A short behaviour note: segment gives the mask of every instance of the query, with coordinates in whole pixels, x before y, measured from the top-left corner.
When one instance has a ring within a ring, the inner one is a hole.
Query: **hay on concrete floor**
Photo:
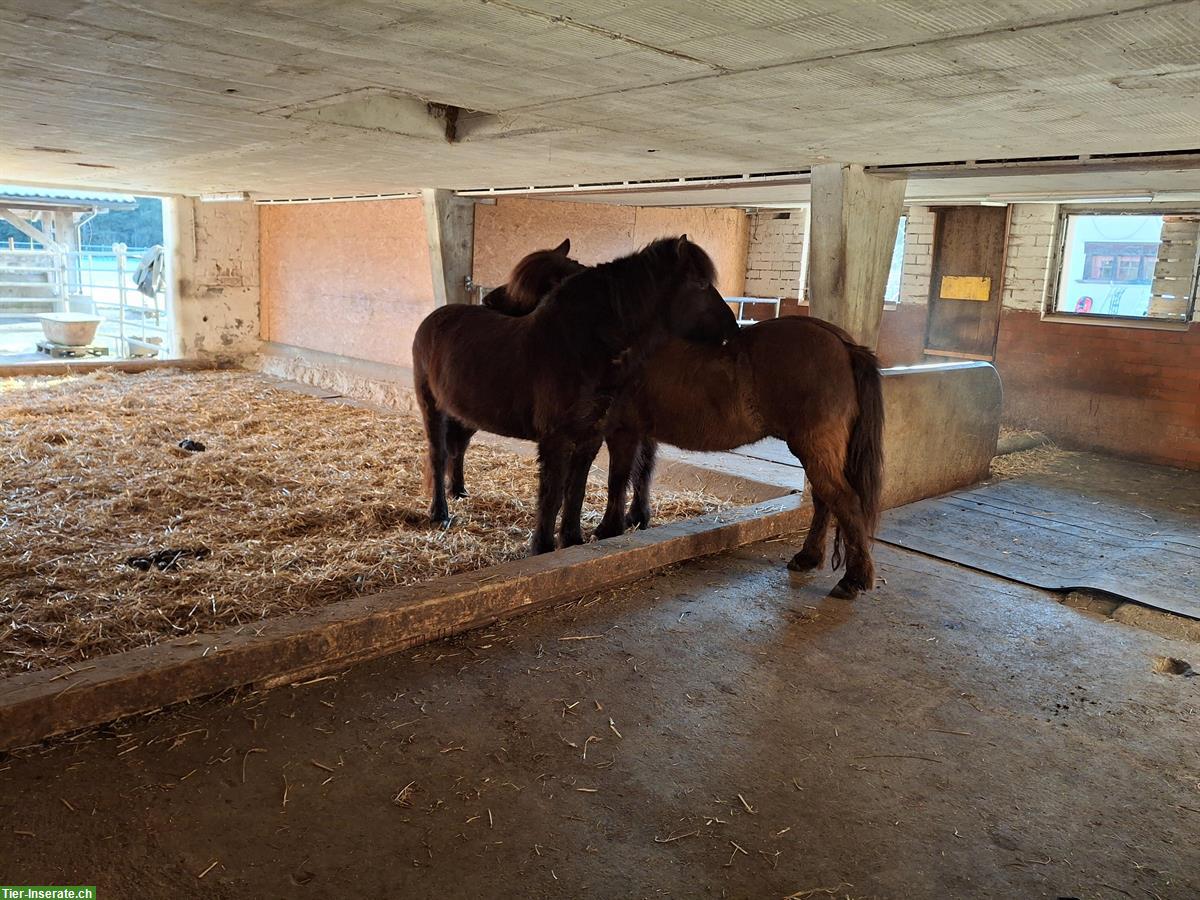
[[[1067,455],[1067,451],[1053,443],[1046,443],[1029,449],[995,456],[990,464],[990,477],[994,479],[1010,479],[1025,476],[1050,472]]]
[[[422,475],[425,440],[418,421],[276,389],[259,376],[232,372],[119,374],[105,372],[79,377],[0,380],[0,475],[4,506],[0,524],[0,675],[81,661],[193,632],[250,623],[383,589],[479,568],[524,555],[536,500],[535,462],[477,444],[466,461],[469,498],[451,502],[455,523],[445,532],[428,524]],[[722,506],[716,498],[698,492],[658,490],[654,510],[660,522],[703,514]],[[125,560],[166,548],[206,548],[210,554],[169,571],[137,571]],[[605,499],[601,485],[591,484],[584,519],[595,522]],[[206,452],[186,452],[176,445],[186,437],[205,444]]]

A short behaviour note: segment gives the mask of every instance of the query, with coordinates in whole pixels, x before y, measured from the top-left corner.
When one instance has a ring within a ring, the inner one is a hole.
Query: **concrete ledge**
[[[376,595],[345,600],[309,614],[277,618],[211,634],[194,635],[142,649],[100,658],[90,666],[63,667],[11,677],[0,682],[0,749],[14,749],[58,735],[249,684],[273,686],[342,669],[348,665],[542,608],[553,603],[641,577],[665,566],[799,530],[808,522],[810,510],[796,494],[770,501],[450,577]]]
[[[262,344],[255,359],[246,361],[246,367],[273,376],[320,388],[328,389],[336,394],[364,401],[390,410],[415,414],[417,410],[413,390],[411,368],[380,363],[272,342]]]

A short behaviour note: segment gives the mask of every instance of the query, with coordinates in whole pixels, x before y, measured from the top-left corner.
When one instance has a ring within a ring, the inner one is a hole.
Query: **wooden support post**
[[[52,214],[53,229],[55,241],[63,248],[63,265],[65,277],[65,290],[68,302],[66,308],[70,309],[69,298],[80,294],[82,289],[80,275],[81,260],[79,256],[80,245],[79,234],[76,224],[74,210],[55,209]]]
[[[878,341],[886,286],[907,179],[866,174],[860,165],[834,164],[813,166],[811,179],[810,254],[808,274],[810,314],[838,325],[864,345],[874,348]]]
[[[426,224],[435,305],[469,302],[466,286],[473,265],[474,203],[471,199],[457,197],[453,191],[445,189],[423,189],[422,194]]]
[[[0,207],[0,219],[8,223],[34,241],[43,244],[49,251],[58,252],[66,248],[61,247],[55,239],[44,230],[32,222],[18,215],[9,208]]]

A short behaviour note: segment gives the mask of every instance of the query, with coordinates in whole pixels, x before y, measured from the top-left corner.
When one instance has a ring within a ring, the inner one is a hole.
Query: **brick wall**
[[[786,298],[794,301],[799,298],[807,211],[801,209],[787,211],[765,210],[756,213],[750,218],[749,243],[746,260],[745,295],[749,296]]]
[[[906,208],[904,253],[899,302],[895,307],[886,307],[883,314],[877,352],[884,366],[911,365],[923,362],[932,264],[932,247],[936,214],[931,208],[923,206],[911,206]]]
[[[1036,310],[1007,309],[1002,313],[996,363],[1004,384],[1004,420],[1007,424],[1041,430],[1065,445],[1094,449],[1180,467],[1200,469],[1200,325],[1193,324],[1187,332],[1044,321]]]
[[[1015,204],[1012,209],[1002,302],[1004,308],[1041,311],[1045,300],[1058,213],[1058,207],[1052,204]]]
[[[916,205],[906,209],[905,253],[899,305],[884,309],[878,352],[884,365],[906,365],[922,362],[932,258],[931,254],[935,217],[932,209]],[[790,210],[790,218],[780,218],[780,211],[768,210],[753,215],[750,226],[750,244],[747,259],[746,294],[750,296],[782,297],[780,315],[808,315],[808,306],[799,301],[800,280],[803,269],[804,233],[807,221],[807,210]],[[745,309],[746,318],[765,318],[769,313],[766,307],[757,308],[750,306]]]
[[[1184,332],[1077,321],[1045,321],[1041,315],[1056,273],[1051,268],[1059,209],[1052,204],[1020,204],[1013,207],[996,360],[1004,386],[1004,422],[1010,426],[1039,429],[1066,446],[1087,448],[1164,464],[1200,469],[1200,325]]]
[[[1065,445],[1092,449],[1177,466],[1200,469],[1200,309],[1187,332],[1042,320],[1042,311],[1049,287],[1059,208],[1052,204],[1017,204],[1012,208],[996,360],[1005,387],[1004,414],[1007,425],[1039,429]],[[878,351],[885,366],[922,362],[931,274],[935,212],[927,207],[909,207],[907,213],[905,252],[900,304],[884,311]],[[791,297],[782,307],[783,314],[807,314],[808,308],[776,287],[799,276],[804,224],[775,219],[771,211],[753,217],[747,272],[747,293]]]
[[[905,210],[906,220],[904,258],[901,281],[900,304],[916,303],[924,307],[928,304],[932,263],[932,246],[936,216],[932,208],[921,206],[910,206]],[[922,321],[922,340],[924,332],[924,322]]]

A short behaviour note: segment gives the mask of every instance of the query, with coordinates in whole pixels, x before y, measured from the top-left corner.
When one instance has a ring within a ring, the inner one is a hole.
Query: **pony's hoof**
[[[585,541],[582,533],[560,534],[559,541],[559,547],[564,548],[583,544]]]
[[[641,511],[637,512],[631,512],[627,515],[625,523],[627,529],[632,530],[644,530],[649,527],[650,519],[649,511]]]
[[[602,522],[595,530],[594,535],[597,540],[602,540],[622,535],[624,530],[618,525],[613,525]]]
[[[791,560],[787,563],[787,569],[796,572],[807,572],[812,571],[820,567],[823,562],[823,558],[813,555],[806,554],[802,551],[793,556]]]
[[[465,487],[459,488],[451,488],[450,492],[450,496],[456,499],[462,499],[467,497],[468,493]]]
[[[451,520],[448,510],[431,510],[429,514],[429,520],[433,525],[444,528],[450,524]]]
[[[868,588],[855,579],[852,579],[848,576],[844,576],[835,586],[830,592],[830,596],[840,599],[851,600],[855,599],[861,591]]]
[[[530,549],[530,555],[535,556],[554,551],[556,548],[554,541],[543,541],[535,539],[531,542]]]

